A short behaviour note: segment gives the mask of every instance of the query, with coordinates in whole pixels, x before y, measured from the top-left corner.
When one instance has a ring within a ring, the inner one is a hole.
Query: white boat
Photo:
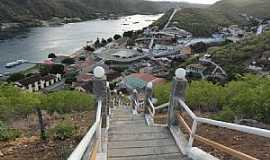
[[[5,67],[7,68],[11,68],[16,66],[19,65],[29,62],[27,60],[21,59],[13,62],[11,62],[6,64]]]

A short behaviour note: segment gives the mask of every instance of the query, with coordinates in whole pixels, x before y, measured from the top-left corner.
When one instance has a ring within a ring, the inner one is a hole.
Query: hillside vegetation
[[[209,48],[208,53],[212,55],[214,61],[222,66],[229,76],[229,80],[234,78],[239,74],[243,74],[248,72],[247,69],[249,64],[254,61],[257,61],[264,69],[269,70],[270,68],[268,61],[268,57],[270,56],[270,32],[265,32],[265,33],[259,36],[253,36],[237,43],[229,44],[219,47],[217,47]]]
[[[0,121],[7,121],[12,119],[15,117],[26,117],[31,114],[35,112],[36,108],[39,108],[48,112],[52,113],[56,112],[60,114],[67,113],[87,111],[92,110],[94,105],[94,97],[87,94],[74,91],[62,91],[51,93],[47,95],[39,93],[33,93],[26,91],[20,89],[9,85],[5,85],[0,84]]]
[[[173,20],[178,22],[178,27],[186,30],[194,34],[194,36],[210,36],[213,32],[217,31],[220,26],[227,26],[232,24],[247,25],[251,23],[246,20],[247,19],[241,15],[246,14],[249,16],[251,16],[265,19],[270,17],[270,10],[269,12],[270,5],[270,1],[266,0],[222,0],[207,8],[203,9],[189,8],[183,9],[178,12]]]
[[[131,14],[141,13],[142,14],[151,14],[163,12],[171,8],[179,6],[184,7],[193,7],[191,6],[199,7],[203,7],[206,5],[196,5],[185,3],[163,2],[155,2],[140,0],[0,0],[0,22],[23,22],[32,21],[35,19],[40,19],[45,20],[49,19],[53,17],[78,17],[84,19],[96,18],[96,12],[100,13]]]
[[[253,119],[262,122],[266,123],[270,123],[270,105],[268,95],[270,94],[269,79],[265,77],[252,75],[245,75],[247,76],[240,77],[236,80],[230,82],[224,86],[217,85],[210,82],[204,81],[194,81],[190,83],[186,93],[186,101],[188,105],[192,110],[197,111],[203,112],[212,113],[211,118],[223,121],[232,122],[236,120],[245,119]],[[162,104],[168,102],[171,88],[171,83],[161,85],[154,87],[154,95],[158,100],[159,104]]]

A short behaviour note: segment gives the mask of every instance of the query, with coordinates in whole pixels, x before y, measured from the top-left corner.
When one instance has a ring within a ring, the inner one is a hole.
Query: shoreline
[[[28,32],[30,28],[43,27],[50,27],[59,26],[67,24],[83,22],[94,20],[116,20],[121,18],[122,17],[136,15],[154,15],[161,14],[164,12],[161,12],[157,13],[151,13],[153,14],[147,13],[135,13],[117,14],[111,15],[109,14],[99,15],[95,17],[88,18],[72,17],[74,18],[62,17],[52,17],[51,19],[45,20],[38,20],[36,19],[32,21],[28,22],[11,22],[3,23],[5,22],[0,22],[0,42],[3,41],[16,37],[18,34]]]
[[[59,56],[64,55],[71,58],[80,56],[84,50],[84,48],[87,44],[94,43],[93,40],[86,39],[83,43],[79,44],[75,48],[63,53],[64,52],[54,52],[55,54]],[[7,69],[2,66],[0,67],[1,71],[0,72],[3,73],[13,73],[22,72],[26,70],[30,69],[36,65],[27,66],[29,65],[21,65],[11,69]],[[137,28],[135,24],[135,28],[131,26],[132,27],[127,27],[131,30],[137,30],[138,26]],[[39,61],[41,62],[47,59],[47,55],[42,59]],[[120,19],[126,16],[122,16],[118,18],[119,23],[121,21]],[[135,15],[128,15],[130,16],[143,15],[141,14],[137,14]],[[30,60],[31,62],[31,58],[28,57],[28,59],[25,56],[25,59]],[[140,28],[142,28],[146,27],[150,25],[147,25],[147,26],[144,25]],[[156,16],[158,15],[149,15],[151,16]],[[112,33],[116,33],[117,35],[117,32],[110,32]],[[147,17],[143,19],[149,19]],[[148,14],[144,16],[148,16],[149,14]],[[102,21],[107,21],[105,20],[100,20]],[[156,18],[152,20],[156,20]],[[105,22],[102,22],[102,23],[103,24]],[[2,42],[5,43],[5,41]],[[49,54],[49,53],[50,52],[46,53]],[[97,20],[96,18],[95,20]],[[111,36],[113,36],[112,34]]]

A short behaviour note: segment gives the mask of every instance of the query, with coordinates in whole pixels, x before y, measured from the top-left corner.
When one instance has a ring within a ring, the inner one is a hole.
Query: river
[[[9,62],[14,61],[18,59],[25,59],[32,62],[39,62],[47,58],[49,53],[55,53],[61,55],[70,55],[74,52],[79,49],[86,44],[86,41],[95,41],[97,37],[102,38],[107,38],[111,37],[116,34],[121,34],[126,31],[133,30],[138,30],[148,26],[156,20],[162,16],[162,14],[157,15],[134,15],[130,16],[122,17],[116,20],[94,20],[76,23],[72,23],[60,26],[54,27],[45,27],[31,28],[29,32],[23,34],[11,39],[3,41],[0,41],[0,73],[11,72],[9,73],[20,71],[32,66],[28,64],[21,65],[10,69],[5,68],[4,65]]]

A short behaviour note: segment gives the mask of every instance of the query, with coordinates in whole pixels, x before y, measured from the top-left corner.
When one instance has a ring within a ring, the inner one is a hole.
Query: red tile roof
[[[157,77],[154,76],[150,74],[144,73],[134,73],[128,76],[133,77],[146,81],[147,82],[149,82],[157,78]]]
[[[137,78],[142,80],[146,82],[151,82],[152,80],[153,84],[160,84],[165,82],[166,80],[162,78],[155,77],[154,75],[146,73],[134,73],[128,76],[132,77]]]
[[[92,80],[94,76],[92,74],[86,73],[82,73],[84,74],[79,74],[81,75],[77,76],[77,81],[80,82],[87,82]]]

